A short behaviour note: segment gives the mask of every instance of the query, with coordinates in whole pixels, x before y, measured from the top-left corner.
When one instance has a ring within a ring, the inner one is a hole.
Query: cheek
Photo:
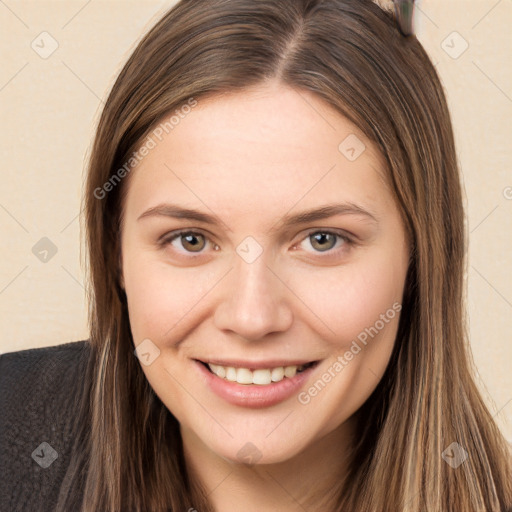
[[[333,346],[333,350],[346,351],[354,340],[358,339],[363,342],[369,330],[376,336],[374,327],[383,334],[392,330],[397,322],[401,305],[405,272],[401,261],[397,261],[396,253],[388,256],[381,252],[378,258],[367,258],[353,264],[336,268],[324,268],[316,272],[300,274],[300,279],[295,278],[290,286],[302,301],[316,316],[317,332]]]
[[[321,434],[327,434],[351,417],[365,402],[378,385],[387,367],[395,342],[402,305],[403,283],[406,269],[396,266],[396,259],[377,261],[337,272],[335,276],[324,289],[324,293],[316,293],[309,297],[313,307],[329,330],[322,329],[322,338],[329,346],[330,355],[325,362],[315,381],[299,395],[299,401],[310,415],[325,418],[321,430]],[[307,290],[304,283],[304,295]]]
[[[319,338],[332,345],[332,350],[338,352],[348,350],[353,340],[375,339],[375,326],[380,337],[396,328],[399,314],[392,305],[401,304],[406,267],[395,246],[375,248],[349,264],[329,267],[311,267],[292,266],[282,268],[279,274],[291,291],[287,301],[297,322],[306,322]],[[153,252],[127,250],[123,259],[123,273],[132,333],[136,344],[145,338],[169,342],[180,339],[181,330],[186,335],[187,318],[193,318],[196,324],[200,323],[203,315],[214,315],[214,310],[207,307],[208,301],[207,296],[216,286],[223,287],[220,281],[225,269],[199,265],[194,267],[174,267],[156,258]],[[381,321],[383,314],[385,324]]]
[[[335,269],[324,268],[317,271],[305,272],[299,271],[284,277],[299,300],[323,322],[327,339],[336,332],[346,335],[355,335],[357,330],[371,325],[396,301],[400,301],[402,294],[401,274],[394,271],[387,262],[380,265],[376,264]],[[202,270],[198,267],[172,269],[170,266],[149,259],[139,258],[134,259],[126,258],[123,268],[123,272],[131,320],[136,328],[144,326],[148,329],[160,326],[169,328],[192,309],[218,282],[219,276],[209,271]]]
[[[200,271],[199,267],[181,268],[173,268],[169,265],[157,260],[149,255],[140,253],[133,256],[129,254],[123,260],[123,273],[127,298],[131,329],[136,344],[144,338],[149,338],[161,340],[168,336],[175,339],[179,330],[180,323],[191,311],[195,311],[202,298],[213,288],[219,278],[210,272]]]

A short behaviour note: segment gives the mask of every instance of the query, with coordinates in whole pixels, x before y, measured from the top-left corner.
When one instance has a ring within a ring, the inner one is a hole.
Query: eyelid
[[[322,233],[333,234],[341,238],[346,240],[347,242],[356,243],[357,237],[348,232],[344,230],[337,229],[331,228],[313,228],[308,230],[305,235],[300,241],[302,241],[306,238],[312,234],[317,233]]]
[[[336,248],[332,248],[325,251],[312,251],[312,253],[316,256],[322,257],[323,254],[325,258],[332,257],[336,257],[341,253],[349,250],[357,244],[356,237],[350,234],[345,231],[331,228],[312,228],[306,232],[296,244],[295,242],[292,248],[293,250],[313,234],[318,233],[335,235],[337,238],[343,240],[341,246]],[[305,251],[309,253],[310,251]]]
[[[357,237],[354,235],[343,230],[331,228],[309,228],[306,232],[292,247],[294,249],[314,233],[332,234],[343,240],[342,247],[325,251],[326,255],[334,255],[343,250],[343,244],[349,247],[357,245]],[[160,245],[164,247],[170,244],[181,235],[187,234],[200,235],[204,237],[211,244],[215,244],[209,235],[202,229],[187,228],[177,230],[166,233],[160,237],[157,242]],[[192,257],[198,257],[202,255],[203,251],[199,252],[199,253],[187,252]],[[318,255],[322,255],[322,251],[313,251]]]

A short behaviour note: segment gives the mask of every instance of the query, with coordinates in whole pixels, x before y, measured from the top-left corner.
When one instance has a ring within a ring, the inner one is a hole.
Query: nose
[[[292,323],[293,317],[289,302],[290,296],[294,294],[284,283],[283,277],[269,267],[264,253],[250,264],[237,256],[234,263],[234,267],[227,275],[221,302],[215,312],[214,321],[217,328],[221,330],[234,332],[244,339],[251,341],[261,340],[270,333],[287,331]]]

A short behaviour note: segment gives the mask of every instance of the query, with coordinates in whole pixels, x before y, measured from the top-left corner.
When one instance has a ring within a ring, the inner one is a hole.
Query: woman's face
[[[202,100],[151,135],[153,142],[147,141],[147,152],[130,176],[122,227],[122,281],[127,295],[131,330],[143,371],[156,394],[180,422],[182,434],[212,452],[228,460],[267,463],[285,461],[313,445],[329,433],[341,432],[348,420],[373,392],[387,365],[396,336],[409,255],[407,238],[391,192],[386,186],[383,162],[373,146],[351,123],[312,94],[275,84],[243,92]],[[296,365],[316,363],[293,377]],[[184,209],[198,211],[195,218],[178,213]]]

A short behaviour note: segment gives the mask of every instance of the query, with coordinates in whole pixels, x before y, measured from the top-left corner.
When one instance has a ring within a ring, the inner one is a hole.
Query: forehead
[[[197,100],[197,105],[178,118],[172,126],[153,135],[154,146],[131,173],[126,200],[126,212],[135,214],[158,203],[180,199],[190,206],[207,206],[216,214],[253,216],[257,211],[275,211],[276,216],[296,205],[304,208],[343,200],[364,203],[371,209],[387,208],[392,198],[386,184],[383,159],[376,149],[353,124],[314,94],[280,85],[274,85]]]

